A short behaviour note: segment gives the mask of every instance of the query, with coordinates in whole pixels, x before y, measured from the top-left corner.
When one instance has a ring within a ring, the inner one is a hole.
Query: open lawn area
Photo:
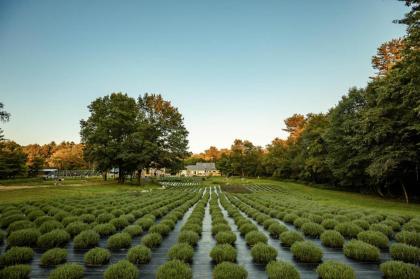
[[[65,197],[90,196],[128,191],[138,191],[147,190],[153,188],[160,188],[160,186],[153,184],[138,185],[127,183],[122,185],[113,180],[104,181],[98,178],[94,178],[92,179],[69,179],[59,182],[59,185],[55,186],[52,180],[45,181],[40,179],[21,179],[14,181],[2,181],[0,184],[0,203],[18,202],[23,201],[48,199]]]

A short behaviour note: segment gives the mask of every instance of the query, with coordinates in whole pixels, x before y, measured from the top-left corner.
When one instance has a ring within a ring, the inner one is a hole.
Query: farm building
[[[181,176],[221,176],[220,171],[216,169],[215,163],[204,163],[200,162],[193,165],[187,165],[185,170],[182,170],[180,173]]]

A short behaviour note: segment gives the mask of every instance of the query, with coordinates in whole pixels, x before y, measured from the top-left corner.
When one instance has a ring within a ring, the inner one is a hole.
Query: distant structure
[[[194,176],[221,176],[220,171],[216,169],[215,163],[204,163],[200,162],[193,165],[187,165],[186,168],[179,173],[180,176],[185,176],[189,177]]]

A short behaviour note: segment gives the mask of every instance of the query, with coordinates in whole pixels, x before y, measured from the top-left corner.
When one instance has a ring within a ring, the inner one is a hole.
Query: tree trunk
[[[142,169],[138,169],[137,174],[138,185],[141,185],[141,179]]]
[[[107,181],[107,171],[105,171],[102,173],[103,179],[105,181]]]
[[[120,166],[119,169],[119,173],[118,182],[119,184],[123,184],[124,182],[124,172],[122,168]]]
[[[401,184],[405,197],[406,202],[408,205],[409,201],[406,189],[404,185],[404,183],[401,183]]]

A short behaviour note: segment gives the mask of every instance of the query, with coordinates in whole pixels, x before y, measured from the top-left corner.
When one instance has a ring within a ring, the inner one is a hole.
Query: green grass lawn
[[[9,182],[8,186],[29,186],[31,188],[7,190],[0,190],[0,203],[18,202],[21,201],[35,200],[74,196],[89,196],[101,194],[109,194],[124,191],[137,191],[160,188],[158,185],[154,184],[137,185],[133,183],[128,182],[125,184],[121,185],[112,180],[105,181],[95,178],[97,179],[68,179],[61,182],[59,186],[54,186],[54,182],[50,181],[44,181],[28,179],[20,179],[14,183]]]
[[[396,213],[403,213],[420,215],[420,204],[407,204],[400,200],[390,199],[385,199],[378,196],[361,194],[336,190],[323,189],[309,186],[303,184],[291,182],[287,182],[270,179],[248,179],[234,178],[214,177],[207,180],[206,183],[224,183],[231,184],[254,185],[269,185],[279,187],[288,191],[292,194],[309,196],[313,199],[322,204],[329,205],[339,205],[358,206],[368,208],[378,209]]]

